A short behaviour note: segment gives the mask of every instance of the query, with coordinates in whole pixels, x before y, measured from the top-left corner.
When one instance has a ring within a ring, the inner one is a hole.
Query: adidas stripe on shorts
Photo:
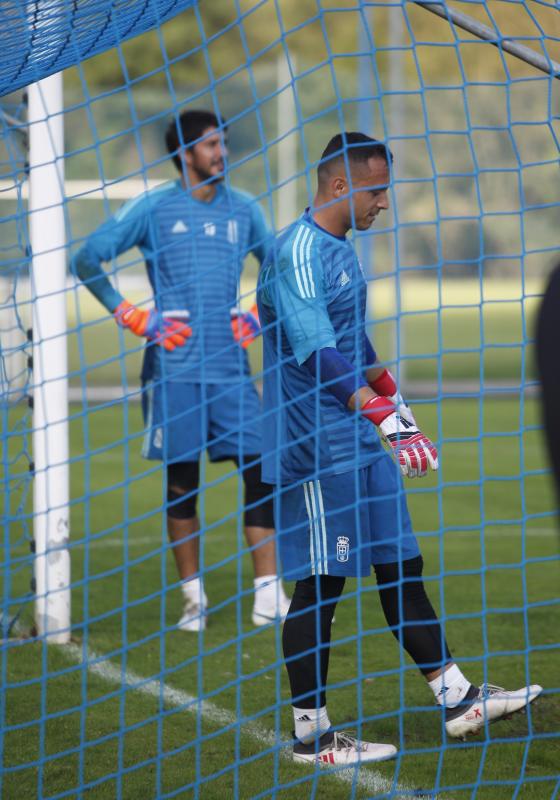
[[[275,513],[278,543],[284,578],[288,580],[300,580],[315,574],[355,577],[369,575],[373,564],[390,563],[414,558],[421,554],[411,524],[399,470],[389,455],[384,453],[370,465],[344,474],[308,480],[289,487],[278,487],[275,496]]]

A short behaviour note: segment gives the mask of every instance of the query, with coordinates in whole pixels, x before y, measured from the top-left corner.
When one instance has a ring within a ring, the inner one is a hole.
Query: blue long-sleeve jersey
[[[323,476],[341,474],[371,463],[381,455],[382,445],[372,423],[347,409],[328,388],[319,386],[316,378],[304,364],[310,355],[324,348],[335,348],[354,369],[354,391],[364,384],[364,373],[375,357],[365,335],[366,281],[352,244],[345,238],[336,237],[319,227],[307,212],[277,240],[261,269],[257,293],[260,318],[263,331],[264,372],[263,481],[274,484],[286,484],[318,475]]]
[[[110,282],[102,265],[135,246],[139,248],[145,259],[148,276],[153,292],[155,307],[161,312],[189,312],[193,334],[184,345],[170,352],[152,345],[146,349],[142,376],[144,380],[165,378],[174,381],[219,383],[249,374],[247,355],[234,341],[231,325],[231,309],[237,304],[239,284],[245,258],[251,251],[261,264],[272,241],[262,210],[256,200],[246,193],[219,185],[211,203],[199,201],[183,188],[180,181],[163,184],[124,204],[117,214],[94,231],[72,261],[72,270],[111,313],[123,299]]]

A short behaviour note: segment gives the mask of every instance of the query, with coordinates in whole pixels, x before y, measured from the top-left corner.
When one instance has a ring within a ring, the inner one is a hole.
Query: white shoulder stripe
[[[305,269],[305,252],[306,244],[309,238],[310,234],[309,228],[306,228],[304,234],[300,240],[299,251],[299,268],[306,297],[310,299],[311,293]]]
[[[316,293],[311,262],[311,249],[315,236],[315,232],[305,225],[301,225],[298,229],[292,245],[292,257],[295,274],[298,287],[301,297],[306,298],[311,298],[316,297]]]
[[[314,231],[309,237],[307,241],[306,247],[305,258],[305,264],[307,271],[309,279],[310,291],[312,297],[316,296],[314,281],[312,272],[311,261],[311,249],[312,245],[315,235]]]
[[[296,280],[301,297],[306,297],[303,286],[299,269],[298,249],[299,243],[306,230],[305,226],[301,225],[299,228],[293,243],[292,252],[292,257]]]

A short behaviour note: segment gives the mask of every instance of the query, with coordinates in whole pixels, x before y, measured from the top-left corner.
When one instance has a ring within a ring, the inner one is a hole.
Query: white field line
[[[132,534],[125,538],[121,535],[110,535],[89,540],[82,540],[72,545],[72,549],[94,548],[112,548],[123,547],[126,543],[128,547],[152,545],[160,545],[162,548],[169,549],[170,545],[166,534],[164,537],[161,533],[156,533],[139,536]],[[234,539],[234,535],[229,535],[225,533],[212,533],[206,534],[211,538],[212,543],[225,542]]]
[[[153,698],[160,699],[169,706],[180,708],[187,713],[201,716],[208,722],[219,727],[236,726],[239,722],[239,717],[207,700],[200,701],[198,698],[155,679],[142,677],[130,670],[123,670],[107,659],[88,649],[85,660],[89,672],[109,683],[122,686]],[[339,770],[324,768],[334,778],[346,784],[355,785],[368,792],[368,798],[388,794],[395,800],[404,800],[405,795],[400,793],[406,792],[406,797],[414,796],[416,790],[402,783],[395,784],[370,768]],[[280,746],[279,754],[283,759],[291,760],[291,749],[289,741],[282,743],[275,732],[262,726],[252,720],[243,725],[243,735],[254,740],[265,748],[276,748]],[[71,644],[60,648],[75,661],[84,664],[84,648]]]
[[[167,537],[162,537],[161,532],[139,536],[132,534],[126,539],[121,535],[116,536],[110,535],[86,541],[77,542],[72,545],[72,549],[89,548],[112,548],[123,547],[126,541],[128,547],[143,546],[157,544],[167,548],[168,542]],[[499,529],[485,531],[484,536],[494,538],[506,536],[521,536],[522,532],[502,525]],[[554,527],[543,527],[541,528],[530,528],[522,535],[529,536],[542,536],[546,537],[560,535],[560,531]],[[478,535],[478,531],[452,531],[442,535],[448,545],[450,539],[459,536],[473,536]],[[216,543],[220,541],[225,541],[232,538],[229,534],[209,533],[212,543]]]
[[[114,537],[105,537],[82,542],[74,544],[71,549],[94,548],[103,547],[103,549],[110,548],[123,547],[126,542],[129,547],[138,546],[143,546],[158,543],[162,545],[167,545],[167,539],[164,540],[161,536],[140,536],[139,537],[131,536],[125,540],[122,536]]]

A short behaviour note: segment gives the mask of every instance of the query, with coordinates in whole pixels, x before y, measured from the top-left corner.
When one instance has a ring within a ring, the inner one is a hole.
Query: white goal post
[[[32,256],[30,283],[32,303],[33,377],[30,392],[33,399],[33,522],[35,549],[34,572],[36,597],[35,614],[37,633],[48,643],[67,643],[70,639],[71,627],[69,525],[69,408],[67,334],[67,299],[65,204],[68,200],[127,200],[162,182],[135,177],[102,184],[99,180],[64,180],[63,87],[62,72],[30,86],[28,104],[29,144],[29,186],[15,187],[11,181],[0,181],[1,200],[12,200],[18,197],[28,201],[29,234]],[[291,100],[291,79],[287,59],[280,59],[277,67],[278,96],[278,133],[280,168],[278,209],[280,224],[285,225],[296,202],[297,147],[295,133],[296,123]]]
[[[37,633],[49,643],[64,643],[70,641],[70,563],[69,546],[68,379],[66,324],[66,274],[64,208],[64,163],[62,73],[58,73],[29,87],[29,231],[32,256],[31,278],[33,351],[33,405],[34,517],[36,607],[35,612]]]

